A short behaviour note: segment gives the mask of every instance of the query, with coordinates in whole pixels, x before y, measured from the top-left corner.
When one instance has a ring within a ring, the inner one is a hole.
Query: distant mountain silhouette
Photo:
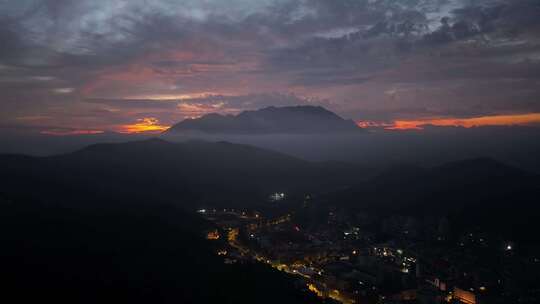
[[[176,133],[189,131],[193,131],[214,134],[277,134],[281,133],[294,134],[340,133],[343,132],[354,132],[361,129],[351,120],[346,120],[322,107],[318,106],[293,106],[289,107],[269,107],[254,111],[245,111],[235,116],[231,115],[209,114],[196,119],[187,119],[171,127],[166,133]]]

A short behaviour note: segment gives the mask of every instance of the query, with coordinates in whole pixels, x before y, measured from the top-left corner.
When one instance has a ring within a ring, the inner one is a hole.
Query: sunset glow
[[[160,133],[168,129],[170,126],[160,125],[160,124],[158,119],[151,117],[147,118],[137,119],[137,123],[126,125],[121,126],[117,132],[124,133]]]
[[[376,127],[383,128],[387,130],[421,130],[427,125],[443,127],[460,127],[469,128],[487,126],[524,126],[540,124],[540,113],[527,113],[529,114],[505,115],[501,115],[485,116],[469,118],[435,118],[412,120],[396,120],[391,123],[364,121],[357,122],[358,126],[365,128]]]
[[[30,303],[53,297],[58,304],[109,302],[112,298],[131,303],[340,304],[377,303],[540,303],[540,203],[540,133],[540,0],[10,0],[0,0],[0,210],[4,243],[0,268],[7,281],[2,295]]]

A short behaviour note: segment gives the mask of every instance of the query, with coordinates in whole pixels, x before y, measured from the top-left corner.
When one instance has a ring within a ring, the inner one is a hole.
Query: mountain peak
[[[341,117],[325,108],[321,106],[301,105],[294,106],[290,106],[280,107],[271,106],[255,111],[246,111],[242,113],[258,112],[277,113],[277,114],[290,113],[299,113],[309,115],[318,115],[331,117],[343,119]]]
[[[238,134],[306,134],[355,132],[360,129],[353,121],[344,119],[321,106],[299,105],[295,106],[277,107],[273,106],[251,111],[245,111],[235,116],[231,115],[222,115],[214,113],[206,115],[196,119],[187,119],[171,127],[167,132],[174,133],[193,131],[207,133]]]

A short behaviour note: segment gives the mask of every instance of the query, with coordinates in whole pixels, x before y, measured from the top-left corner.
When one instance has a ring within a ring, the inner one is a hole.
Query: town
[[[221,255],[225,264],[246,263],[263,263],[293,276],[298,283],[298,287],[314,293],[322,299],[348,304],[353,303],[504,303],[526,297],[526,300],[539,299],[539,289],[530,289],[522,283],[536,274],[540,266],[539,257],[517,255],[513,241],[499,239],[482,232],[468,232],[456,238],[450,235],[450,224],[447,218],[429,218],[421,222],[412,217],[393,215],[384,217],[365,213],[351,214],[331,206],[315,206],[310,195],[306,195],[301,202],[288,200],[283,192],[270,195],[268,202],[272,206],[264,211],[241,209],[206,208],[197,210],[200,215],[215,224],[215,230],[208,231],[206,237],[216,243],[216,254]]]

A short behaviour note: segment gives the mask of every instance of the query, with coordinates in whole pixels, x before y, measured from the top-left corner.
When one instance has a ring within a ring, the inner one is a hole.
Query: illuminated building
[[[454,287],[453,295],[454,299],[466,304],[476,304],[476,298],[475,294],[469,291],[466,291],[456,287],[455,289]]]
[[[230,230],[227,236],[229,242],[236,242],[239,234],[239,229],[237,228],[235,228]]]
[[[218,231],[217,230],[213,230],[208,232],[206,238],[209,240],[218,240],[220,237],[220,235]]]

